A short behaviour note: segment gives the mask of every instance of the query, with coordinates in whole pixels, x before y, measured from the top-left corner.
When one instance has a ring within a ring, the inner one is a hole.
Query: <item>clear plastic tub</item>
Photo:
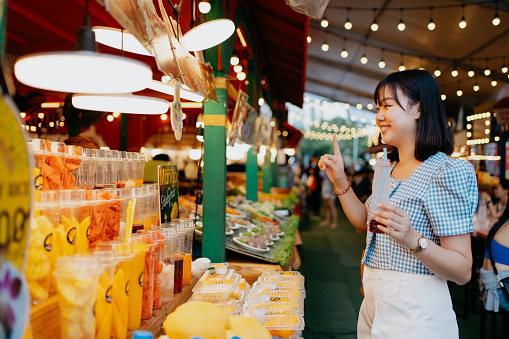
[[[83,151],[81,164],[77,170],[76,177],[76,186],[83,189],[94,189],[95,183],[95,178],[97,171],[97,160],[98,150],[84,148]]]
[[[297,303],[287,302],[278,302],[255,300],[247,300],[245,304],[245,308],[244,315],[251,315],[255,316],[266,315],[283,315],[292,314],[292,312],[297,312],[303,316],[304,310],[299,307]]]
[[[210,263],[209,265],[209,269],[212,268],[214,269],[216,274],[221,275],[222,275],[226,274],[229,267],[229,263]]]
[[[33,139],[28,142],[29,149],[34,159],[33,177],[33,181],[35,189],[40,190],[44,188],[43,182],[44,172],[44,167],[48,165],[46,165],[46,157],[47,153],[46,148],[46,144],[45,140],[41,139]]]
[[[164,250],[165,238],[160,231],[156,230],[141,230],[137,233],[146,234],[150,240],[147,239],[148,243],[154,247],[152,247],[153,259],[153,271],[153,309],[157,309],[161,308],[162,304],[162,295],[163,285],[168,283],[168,281],[163,281],[163,268],[164,268],[163,264]]]
[[[196,301],[219,302],[225,302],[229,300],[234,300],[242,302],[245,298],[245,295],[243,291],[237,287],[235,290],[216,291],[212,290],[201,290],[194,292],[190,300]]]
[[[263,315],[255,316],[251,315],[250,317],[263,325],[267,328],[271,334],[273,338],[298,338],[305,326],[304,319],[298,312],[291,311],[290,314],[278,315]]]
[[[79,146],[71,145],[66,145],[66,155],[64,159],[64,165],[65,169],[63,177],[63,187],[66,189],[74,189],[76,186],[76,177],[78,173],[79,168],[81,165],[83,157],[83,148]]]
[[[65,158],[67,154],[65,144],[61,142],[51,142],[46,139],[46,148],[47,152],[46,157],[46,165],[43,170],[44,174],[43,179],[43,186],[50,190],[57,190],[65,188],[63,184],[64,174],[66,171],[64,164]]]
[[[209,269],[202,275],[198,281],[193,289],[193,292],[204,291],[232,291],[236,290],[240,281],[240,275],[236,274],[234,270],[228,269],[226,274],[218,274],[213,270]]]
[[[291,297],[299,299],[305,299],[307,293],[298,288],[285,288],[287,289],[282,288],[274,287],[270,285],[267,285],[263,283],[259,284],[257,281],[252,287],[252,293],[264,295],[269,294],[271,298],[276,297]]]
[[[148,227],[145,227],[145,222],[147,215],[147,196],[144,187],[136,188],[131,188],[132,199],[136,199],[136,203],[134,211],[132,230],[132,233],[136,233],[139,229],[150,229],[150,224],[146,225]]]

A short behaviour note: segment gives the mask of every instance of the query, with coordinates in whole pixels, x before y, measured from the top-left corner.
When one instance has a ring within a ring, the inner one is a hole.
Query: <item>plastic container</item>
[[[138,330],[133,332],[132,339],[151,339],[153,338],[153,334],[151,332],[142,330]]]
[[[193,292],[201,291],[205,290],[210,291],[234,291],[238,286],[240,279],[240,275],[236,274],[234,270],[229,269],[226,274],[217,274],[215,270],[211,270],[209,269],[202,275],[198,281],[193,289]]]
[[[96,171],[94,187],[96,189],[103,189],[104,185],[108,184],[108,164],[109,150],[100,149],[93,152],[96,154]]]
[[[295,312],[302,316],[304,315],[303,309],[299,309],[298,305],[296,303],[286,302],[275,302],[269,301],[251,300],[247,300],[245,304],[245,310],[244,315],[252,316],[269,315],[283,315]]]
[[[147,159],[145,154],[143,153],[135,153],[134,157],[135,161],[135,179],[134,177],[136,187],[142,187],[143,185],[144,170]]]
[[[168,281],[163,281],[163,266],[164,248],[165,238],[161,232],[157,230],[141,230],[137,233],[146,234],[150,240],[147,239],[149,244],[153,246],[151,252],[153,256],[152,260],[153,260],[153,279],[153,309],[157,309],[161,308],[162,302],[162,291],[163,285],[168,283]]]
[[[44,187],[43,183],[44,171],[44,167],[48,165],[46,165],[46,157],[47,153],[46,148],[46,144],[45,140],[41,139],[32,139],[28,144],[31,153],[34,159],[33,178],[33,182],[35,190],[42,190]]]
[[[126,187],[135,187],[136,185],[135,179],[136,177],[137,163],[138,159],[135,156],[136,153],[130,152],[121,152],[121,154],[123,161],[123,166],[127,166],[126,175]]]
[[[298,338],[305,326],[304,322],[304,318],[297,312],[292,311],[288,314],[280,315],[251,315],[250,317],[257,321],[266,327],[274,338]]]
[[[46,139],[46,152],[47,150],[46,159],[46,166],[44,166],[43,187],[47,187],[47,189],[52,190],[57,190],[65,188],[63,182],[64,178],[64,174],[66,170],[64,164],[65,158],[67,154],[66,151],[65,144],[61,142],[51,142]]]
[[[101,271],[99,261],[96,257],[76,255],[58,258],[54,275],[57,281],[60,312],[61,338],[71,338],[93,339],[95,332],[95,320],[94,307],[96,300],[99,278]]]
[[[57,191],[36,191],[34,195],[33,212],[33,216],[30,220],[29,224],[30,228],[30,234],[28,247],[26,271],[26,277],[30,292],[32,303],[37,304],[47,299],[49,293],[51,274],[55,267],[56,261],[51,266],[52,260],[51,256],[53,237],[53,230],[60,220],[59,196]]]
[[[165,244],[163,252],[163,274],[162,281],[167,283],[163,283],[162,297],[163,301],[168,301],[173,299],[174,287],[175,275],[176,277],[175,270],[176,242],[177,234],[175,228],[163,227],[162,226],[161,231],[165,239]],[[180,272],[180,287],[181,285],[182,274]],[[181,267],[182,270],[182,264]]]
[[[383,232],[376,227],[380,225],[375,219],[374,212],[379,209],[377,205],[380,203],[389,203],[390,185],[390,168],[391,164],[387,158],[383,159],[378,159],[375,166],[373,183],[372,188],[371,206],[370,210],[369,227],[369,231],[373,233],[381,233]]]
[[[209,269],[212,268],[213,268],[216,274],[219,275],[224,275],[227,273],[229,265],[229,263],[210,263],[209,265]]]
[[[185,253],[183,253],[186,232],[185,227],[178,219],[172,221],[168,223],[163,224],[163,228],[169,228],[168,232],[172,232],[175,239],[175,255],[173,261],[175,273],[174,278],[174,293],[181,293],[183,285],[184,265],[184,261]]]
[[[232,290],[226,290],[222,291],[214,290],[207,290],[205,289],[194,292],[190,300],[196,301],[217,302],[225,302],[229,300],[243,301],[245,299],[246,295],[242,290],[237,287],[236,289]]]
[[[131,266],[129,290],[129,303],[128,326],[128,330],[134,330],[139,329],[141,322],[143,292],[145,263],[145,258],[149,248],[145,241],[145,237],[142,235],[133,235],[130,240],[131,248],[134,255],[135,255]],[[153,304],[151,300],[149,304]]]
[[[159,202],[159,185],[154,183],[155,184],[146,184],[143,186],[147,187],[147,194],[149,195],[150,203],[151,226],[151,228],[158,228],[160,227],[160,223]]]
[[[135,256],[131,250],[131,244],[119,241],[109,241],[111,242],[100,244],[105,248],[113,248],[118,263],[113,282],[112,296],[114,300],[113,307],[111,333],[111,338],[120,339],[126,338],[127,333],[128,315],[130,295],[129,297],[131,268],[133,265],[133,261]]]
[[[132,198],[136,199],[136,203],[134,211],[132,230],[132,233],[136,233],[138,230],[145,229],[150,229],[150,215],[147,215],[147,202],[148,198],[146,194],[146,190],[142,187],[137,187],[131,189]]]
[[[96,317],[95,328],[95,338],[110,338],[111,334],[113,311],[113,281],[118,263],[113,250],[105,251],[107,250],[96,250],[91,251],[92,256],[97,257],[99,261],[102,271],[99,280],[96,305],[94,309]]]
[[[83,151],[81,164],[77,170],[76,186],[83,189],[94,189],[95,183],[95,176],[97,172],[97,160],[98,150],[84,148]]]
[[[81,166],[83,155],[83,148],[79,146],[71,145],[66,145],[66,155],[64,159],[64,165],[65,169],[63,177],[63,187],[66,189],[72,189],[76,188],[76,177],[78,174],[79,167]]]

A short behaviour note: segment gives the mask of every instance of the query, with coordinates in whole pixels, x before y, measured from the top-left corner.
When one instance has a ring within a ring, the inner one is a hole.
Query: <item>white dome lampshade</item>
[[[130,33],[126,31],[115,28],[99,26],[95,26],[91,28],[95,35],[95,40],[99,43],[116,49],[147,56],[153,56],[138,40],[135,36]]]
[[[143,96],[129,94],[107,95],[98,95],[74,94],[72,100],[73,107],[80,109],[109,112],[117,112],[137,114],[162,114],[167,112],[170,104],[167,100]]]
[[[207,49],[215,46],[227,40],[235,31],[235,24],[230,19],[216,19],[201,24],[188,31],[183,37],[184,43],[188,51],[198,51]]]
[[[75,93],[122,93],[138,91],[145,89],[152,79],[152,71],[150,67],[142,62],[124,57],[88,51],[70,51],[68,52],[49,52],[30,54],[19,58],[14,65],[14,70],[16,78],[25,85],[46,90]]]

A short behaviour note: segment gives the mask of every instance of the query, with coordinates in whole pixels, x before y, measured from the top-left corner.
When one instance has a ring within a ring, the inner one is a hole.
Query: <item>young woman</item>
[[[490,242],[491,250],[500,280],[509,277],[509,205],[506,206],[499,220],[491,228],[487,238]],[[500,308],[509,311],[509,300],[508,296],[504,294],[499,285],[496,278],[490,258],[489,250],[485,249],[483,266],[480,270],[480,284],[485,310],[498,312]]]
[[[490,195],[486,192],[481,193],[484,198],[487,199],[487,205],[491,215],[495,218],[501,218],[507,205],[509,196],[509,181],[505,180],[501,180],[497,186],[494,191],[494,195],[498,202],[495,205],[493,202]]]
[[[363,205],[352,191],[344,173],[344,165],[339,145],[334,135],[334,155],[323,155],[318,164],[327,174],[334,185],[346,215],[358,232],[367,234],[367,245],[363,259],[364,269],[363,284],[365,295],[360,311],[357,330],[358,338],[458,338],[459,334],[446,280],[464,284],[470,280],[472,262],[469,233],[473,231],[472,218],[477,205],[478,195],[475,171],[468,161],[450,159],[454,141],[446,119],[438,86],[432,75],[424,70],[408,70],[390,74],[377,85],[374,95],[377,110],[376,121],[382,133],[384,143],[390,145],[388,158],[392,161],[390,203],[378,205],[379,211],[372,213],[373,205],[370,198]],[[370,233],[367,225],[372,217],[377,219],[381,233]]]

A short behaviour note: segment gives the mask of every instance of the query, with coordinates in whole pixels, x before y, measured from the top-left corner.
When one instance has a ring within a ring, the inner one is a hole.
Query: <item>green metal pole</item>
[[[226,89],[226,80],[227,74],[223,71],[215,71],[216,83],[216,87],[218,102],[209,101],[204,104],[204,152],[203,159],[204,163],[203,172],[203,217],[204,223],[203,232],[202,255],[208,258],[213,262],[225,262],[225,257],[226,235],[225,237],[226,216],[225,212],[226,206],[226,127],[228,95]]]
[[[275,162],[271,162],[272,172],[272,187],[278,187],[278,172],[277,155],[276,158],[274,161]]]
[[[264,193],[270,193],[271,183],[272,185],[272,177],[270,160],[268,163],[266,162],[263,167],[262,171],[263,185],[263,189],[262,189]],[[270,148],[267,148],[267,152],[271,153],[270,152]]]
[[[253,153],[254,149],[252,146],[247,153],[246,170],[246,199],[255,202],[257,201],[258,181],[258,174],[257,155]]]

